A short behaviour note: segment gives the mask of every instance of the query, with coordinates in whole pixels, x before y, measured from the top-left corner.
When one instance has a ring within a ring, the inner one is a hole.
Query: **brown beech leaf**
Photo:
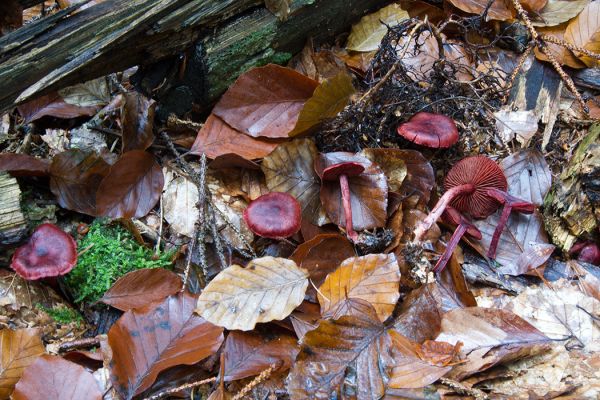
[[[322,284],[328,274],[332,272],[345,260],[356,255],[354,247],[348,239],[338,234],[321,234],[314,237],[314,238],[299,245],[290,257],[298,266],[308,271],[311,281],[317,288]],[[307,297],[314,302],[316,299],[316,291],[311,284],[307,292]]]
[[[253,330],[257,322],[265,322],[284,319],[303,301],[308,284],[308,273],[303,269],[297,267],[294,261],[268,256],[252,260],[245,268],[238,265],[233,265],[220,272],[206,287],[202,292],[198,301],[196,312],[212,323],[226,328],[230,330]]]
[[[59,154],[54,157],[50,166],[50,188],[52,192],[57,198],[58,203],[61,207],[94,216],[97,214],[96,203],[96,193],[103,178],[108,174],[110,166],[102,157],[93,151],[84,151],[77,149],[71,149]]]
[[[303,50],[291,59],[288,66],[316,81],[320,82],[335,77],[341,72],[348,72],[343,60],[336,52],[326,49],[322,49],[316,52],[314,51],[312,42],[308,41]]]
[[[408,13],[401,8],[399,4],[393,4],[382,8],[371,14],[364,16],[358,23],[353,26],[346,45],[346,49],[353,51],[365,52],[377,50],[381,41],[387,32],[389,26],[394,26],[409,18]]]
[[[461,357],[467,361],[455,367],[451,374],[454,378],[461,379],[499,364],[538,354],[550,348],[551,340],[523,319],[509,311],[492,308],[469,307],[462,309],[455,309],[444,314],[441,325],[441,333],[435,340],[447,342],[454,345],[462,341]]]
[[[371,303],[374,307],[380,320],[384,321],[390,316],[399,298],[399,288],[400,274],[399,267],[394,254],[373,254],[365,256],[349,258],[342,263],[338,269],[328,275],[318,292],[318,297],[321,307],[321,311],[324,316],[336,314],[340,315],[339,308],[346,308],[350,299],[361,299]]]
[[[57,93],[52,93],[32,100],[17,107],[19,112],[23,118],[25,123],[29,123],[46,116],[64,119],[68,119],[82,117],[89,117],[95,115],[100,108],[99,106],[89,106],[83,107],[73,104],[66,103],[62,97]]]
[[[573,21],[570,22],[565,31],[564,39],[568,42],[574,45],[590,51],[597,54],[600,53],[600,3],[596,2],[590,2]],[[597,59],[585,55],[575,53],[588,67],[597,67],[600,65]]]
[[[314,170],[314,161],[317,156],[317,149],[312,139],[297,139],[291,142],[279,144],[273,152],[264,158],[261,167],[266,179],[268,190],[276,192],[286,192],[294,196],[302,205],[303,218],[318,225],[321,205],[319,195],[320,186],[318,177]]]
[[[225,355],[224,379],[227,381],[237,380],[253,376],[258,375],[273,364],[277,364],[276,371],[281,372],[290,369],[299,351],[299,348],[295,337],[287,335],[278,335],[274,337],[267,338],[255,332],[245,332],[233,331],[228,336],[223,351]]]
[[[509,5],[510,3],[503,0],[494,0],[488,10],[486,20],[494,20],[505,21],[513,19],[515,15],[515,10]],[[482,15],[487,6],[487,2],[483,0],[449,0],[451,4],[459,9],[468,13]]]
[[[205,153],[207,157],[212,159],[229,154],[235,154],[240,156],[247,160],[262,158],[269,154],[277,147],[277,143],[271,142],[257,138],[254,138],[232,128],[228,125],[220,118],[212,113],[208,118],[203,126],[200,130],[192,147],[190,153],[198,155]]]
[[[4,329],[0,330],[0,398],[4,399],[8,399],[14,389],[15,385],[21,377],[25,369],[34,362],[37,358],[45,353],[45,348],[42,342],[39,330],[34,328],[27,328],[16,330]]]
[[[568,49],[560,45],[552,43],[546,41],[546,45],[548,49],[556,58],[559,63],[573,68],[585,68],[585,64],[580,60]],[[540,35],[545,35],[554,37],[560,40],[564,40],[565,31],[568,25],[567,22],[556,26],[546,27],[540,27],[536,29]],[[549,61],[546,55],[540,51],[536,46],[534,52],[537,59],[544,61]]]
[[[367,148],[362,150],[360,154],[368,159],[382,169],[387,179],[389,191],[399,193],[403,182],[407,176],[407,167],[404,158],[406,157],[406,153],[402,150],[394,149],[372,148]]]
[[[145,150],[151,145],[154,140],[154,135],[153,131],[156,102],[137,92],[129,92],[124,95],[125,101],[121,109],[122,131],[122,152],[124,153],[133,150]]]
[[[164,185],[164,179],[161,167],[155,160],[152,154],[139,150],[133,150],[122,155],[120,159],[111,167],[110,171],[100,184],[97,194],[97,210],[99,215],[114,218],[139,218],[145,216],[155,205],[159,199]]]
[[[344,162],[356,162],[362,164],[365,168],[364,172],[359,175],[348,177],[352,210],[352,220],[354,229],[358,231],[385,226],[387,218],[387,203],[388,187],[386,178],[382,170],[368,159],[352,153],[340,152],[320,154],[315,163],[316,174],[321,174],[324,169],[331,165]],[[345,226],[345,216],[341,192],[341,187],[339,181],[323,181],[321,187],[320,198],[328,217],[338,226]]]
[[[161,301],[165,298],[178,292],[182,284],[181,280],[177,274],[162,268],[153,268],[149,269],[142,269],[131,272],[118,279],[114,284],[103,296],[100,301],[122,311],[128,311],[134,308],[139,308]]]
[[[419,388],[424,387],[433,383],[450,371],[453,367],[445,366],[439,366],[420,358],[419,354],[422,350],[420,345],[403,336],[394,330],[389,330],[392,341],[392,348],[391,346],[393,361],[392,368],[390,372],[389,387],[396,389],[409,388]]]
[[[546,5],[541,9],[539,13],[535,13],[531,15],[532,19],[532,24],[535,26],[555,26],[565,22],[577,16],[585,7],[590,1],[588,0],[547,0]]]
[[[537,13],[544,8],[545,5],[547,4],[548,0],[522,0],[521,4],[526,10],[531,11],[534,13]]]
[[[177,365],[192,365],[215,353],[223,341],[223,329],[212,324],[195,314],[196,296],[186,292],[166,298],[161,304],[128,311],[113,325],[108,333],[108,342],[112,350],[111,377],[114,386],[124,399],[129,399],[150,387],[160,372]]]
[[[352,82],[352,77],[346,72],[341,72],[332,78],[326,80],[319,84],[311,98],[305,103],[300,113],[295,127],[288,135],[292,137],[309,132],[318,126],[321,122],[334,117],[349,103],[351,96],[356,92]]]
[[[43,355],[32,364],[26,368],[21,379],[17,384],[13,394],[12,399],[17,400],[31,400],[35,399],[54,400],[102,400],[102,393],[99,386],[91,373],[87,371],[81,366],[66,360],[60,357],[51,355]]]
[[[429,201],[432,189],[435,185],[435,177],[433,168],[429,162],[420,152],[414,150],[384,149],[390,159],[399,159],[403,160],[406,170],[406,175],[398,191],[403,199],[414,199],[414,204],[426,205]],[[378,161],[372,160],[376,163]],[[385,171],[385,167],[382,167]]]
[[[301,111],[305,103],[312,95],[319,83],[291,69],[272,64],[262,67],[254,68],[240,76],[236,81],[227,91],[213,109],[213,113],[222,119],[233,128],[254,137],[285,138],[294,129]]]
[[[290,315],[289,319],[299,340],[302,339],[308,331],[316,329],[321,319],[320,306],[307,301],[305,301]]]
[[[384,378],[380,369],[380,361],[385,360],[384,364],[390,364],[389,355],[390,337],[376,315],[375,309],[371,308],[369,313],[356,316],[344,316],[339,319],[322,321],[316,329],[306,333],[301,343],[301,350],[291,371],[288,380],[288,391],[292,400],[340,398],[341,385],[348,371],[355,371],[356,395],[357,400],[381,398],[385,391]]]
[[[48,160],[37,158],[26,154],[4,153],[0,153],[0,172],[6,171],[15,176],[48,176],[50,163]]]

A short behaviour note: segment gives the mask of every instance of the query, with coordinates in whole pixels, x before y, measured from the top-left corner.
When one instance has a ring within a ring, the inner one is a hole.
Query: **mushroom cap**
[[[458,134],[458,130],[454,121],[450,118],[444,115],[424,112],[419,112],[411,117],[408,121],[399,125],[397,129],[398,134],[408,140],[417,144],[433,148],[448,148],[457,142],[459,138]]]
[[[297,199],[288,193],[278,192],[272,192],[261,196],[250,203],[243,213],[243,218],[253,233],[263,237],[275,239],[283,238],[291,236],[299,230],[301,226],[301,207]]]
[[[595,243],[591,241],[582,241],[584,242],[579,242],[572,246],[568,253],[577,256],[577,260],[591,264],[600,265],[600,247]]]
[[[370,160],[362,156],[348,152],[333,152],[329,153],[321,153],[315,159],[314,166],[316,174],[324,181],[337,181],[340,175],[355,176],[362,174],[372,163]]]
[[[333,180],[337,180],[340,175],[354,176],[359,175],[364,172],[365,168],[361,163],[355,162],[345,162],[332,165],[324,169],[322,173],[322,179],[328,181]]]
[[[63,231],[55,225],[48,223],[40,225],[36,228],[26,244],[17,249],[12,258],[11,267],[23,278],[29,280],[33,280],[64,275],[71,271],[77,262],[77,250],[75,240],[68,234]]]
[[[494,213],[501,204],[487,194],[487,188],[495,188],[502,191],[506,191],[508,185],[504,173],[497,163],[485,156],[471,156],[463,159],[453,166],[447,175],[444,184],[446,190],[465,184],[472,184],[475,188],[474,192],[457,196],[451,201],[451,205],[459,211],[467,213],[476,218],[485,218]]]
[[[482,235],[478,228],[465,218],[459,211],[449,205],[444,211],[444,213],[442,216],[443,221],[449,224],[454,225],[465,225],[466,229],[466,234],[475,239],[480,240],[482,239]]]

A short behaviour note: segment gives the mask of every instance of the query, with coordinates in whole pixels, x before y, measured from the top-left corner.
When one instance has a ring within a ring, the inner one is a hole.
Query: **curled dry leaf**
[[[392,4],[373,13],[362,17],[360,21],[353,26],[346,45],[346,49],[353,51],[365,52],[377,50],[381,41],[387,32],[388,26],[394,26],[409,18],[408,13],[401,8],[399,4]]]
[[[350,299],[361,299],[371,303],[374,307],[380,320],[385,321],[391,314],[400,296],[399,291],[400,274],[399,267],[394,254],[372,254],[366,256],[350,258],[344,261],[337,270],[329,274],[319,289],[318,297],[321,308],[321,312],[325,317],[333,315],[342,315],[347,314],[340,309],[348,308]]]
[[[277,192],[287,192],[296,198],[301,204],[304,219],[318,224],[320,215],[319,179],[314,170],[314,162],[317,155],[317,149],[312,139],[297,139],[291,142],[278,145],[276,149],[263,160],[261,167],[266,179],[266,184],[270,191]]]
[[[122,130],[122,152],[124,153],[133,150],[146,150],[152,143],[154,139],[154,135],[153,131],[156,102],[137,92],[129,92],[124,95],[124,103],[121,110]]]
[[[118,279],[114,284],[103,296],[100,301],[122,311],[128,311],[134,308],[140,308],[161,301],[165,298],[178,292],[182,284],[181,280],[177,274],[162,268],[154,268],[150,269],[142,269],[131,272]]]
[[[196,297],[188,292],[166,298],[161,304],[128,311],[113,325],[108,333],[108,342],[113,354],[111,365],[111,379],[114,386],[121,396],[128,400],[150,387],[160,372],[177,365],[192,365],[215,353],[223,341],[223,329],[208,322],[194,313]]]
[[[502,0],[494,0],[487,11],[486,20],[492,20],[505,21],[513,19],[515,15],[514,9],[509,4],[509,3]],[[487,2],[476,0],[449,0],[452,5],[465,12],[472,14],[482,15],[488,4]]]
[[[114,218],[139,218],[145,216],[156,204],[163,189],[164,179],[161,168],[157,163],[152,154],[139,150],[134,150],[124,154],[111,168],[100,184],[97,194],[97,210],[99,215]]]
[[[26,154],[2,153],[0,156],[0,172],[6,171],[15,176],[47,176],[49,172],[50,161],[34,157]]]
[[[196,312],[212,323],[222,326],[230,330],[253,330],[256,323],[282,319],[288,316],[303,300],[308,284],[308,272],[298,267],[293,261],[282,258],[264,257],[252,261],[244,268],[238,265],[233,265],[220,272],[207,286],[202,292],[197,305]]]
[[[318,84],[317,82],[291,69],[272,64],[263,67],[255,68],[241,75],[222,97],[213,110],[214,114],[222,119],[233,128],[254,137],[284,138],[294,129],[301,111],[305,103],[312,95]]]
[[[597,54],[600,53],[600,3],[596,2],[590,2],[573,21],[570,22],[565,31],[564,38],[569,43]],[[575,54],[589,67],[597,67],[600,65],[597,59],[581,54]]]
[[[25,123],[29,123],[37,120],[43,117],[47,116],[64,119],[68,119],[82,117],[90,117],[96,114],[100,107],[94,106],[82,107],[72,104],[66,103],[62,97],[56,93],[52,93],[35,99],[16,107],[23,118]]]
[[[290,369],[299,351],[297,341],[294,336],[284,335],[279,335],[269,338],[264,337],[258,333],[233,331],[228,336],[223,351],[225,355],[224,380],[229,381],[242,379],[253,376],[258,375],[273,364],[277,364],[276,371],[281,372]]]
[[[12,399],[17,400],[30,400],[35,399],[58,400],[102,400],[102,392],[91,373],[87,371],[81,366],[57,356],[49,355],[42,355],[35,362],[25,369],[23,376],[16,386],[13,394]]]
[[[548,0],[545,6],[539,12],[532,15],[532,24],[535,26],[555,26],[565,22],[577,16],[585,7],[589,2],[589,0]]]
[[[276,143],[257,138],[254,138],[232,128],[221,119],[212,113],[207,119],[205,123],[198,133],[190,152],[192,154],[201,155],[203,152],[209,158],[213,159],[228,154],[235,154],[242,157],[247,160],[262,158],[272,152],[277,147]]]
[[[8,399],[14,389],[15,385],[21,377],[25,369],[35,361],[39,357],[45,353],[45,349],[41,339],[39,330],[34,328],[28,328],[24,329],[14,330],[6,329],[0,330],[0,398],[4,399]]]
[[[106,77],[101,77],[96,79],[58,90],[58,94],[63,98],[65,103],[76,105],[80,107],[98,107],[103,106],[109,103],[111,99],[111,96]]]
[[[186,177],[181,176],[169,181],[162,195],[163,214],[165,219],[169,224],[170,229],[177,233],[191,238],[195,229],[195,225],[199,215],[199,211],[197,205],[199,198],[198,187]]]

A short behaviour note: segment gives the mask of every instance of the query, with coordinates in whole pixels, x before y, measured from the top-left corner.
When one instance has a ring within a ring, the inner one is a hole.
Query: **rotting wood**
[[[17,243],[24,237],[27,231],[27,225],[26,220],[21,210],[20,202],[21,192],[17,180],[5,172],[0,172],[0,244],[5,245]]]

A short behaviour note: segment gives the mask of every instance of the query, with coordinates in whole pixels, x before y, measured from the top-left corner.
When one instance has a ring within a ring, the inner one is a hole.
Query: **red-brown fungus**
[[[577,256],[577,260],[591,264],[600,265],[600,247],[595,243],[591,241],[581,241],[572,246],[569,252],[572,256]]]
[[[246,223],[253,233],[266,238],[277,239],[287,238],[297,232],[301,226],[301,207],[298,201],[294,197],[289,194],[280,192],[273,192],[261,196],[251,202],[244,212],[243,217]]]
[[[46,223],[37,227],[27,243],[21,247],[17,249],[12,258],[11,266],[19,275],[25,279],[30,280],[53,277],[64,275],[71,271],[77,262],[77,250],[75,241],[72,237],[53,224]]]
[[[446,223],[457,226],[451,238],[448,242],[445,250],[442,256],[436,264],[433,270],[435,273],[439,273],[445,268],[461,238],[466,234],[475,239],[480,240],[482,236],[480,231],[458,211],[449,205],[445,210],[442,218]]]
[[[457,142],[459,137],[456,125],[452,119],[443,115],[424,112],[419,112],[412,117],[406,122],[399,125],[397,129],[398,134],[408,140],[417,144],[433,148],[448,148]]]

